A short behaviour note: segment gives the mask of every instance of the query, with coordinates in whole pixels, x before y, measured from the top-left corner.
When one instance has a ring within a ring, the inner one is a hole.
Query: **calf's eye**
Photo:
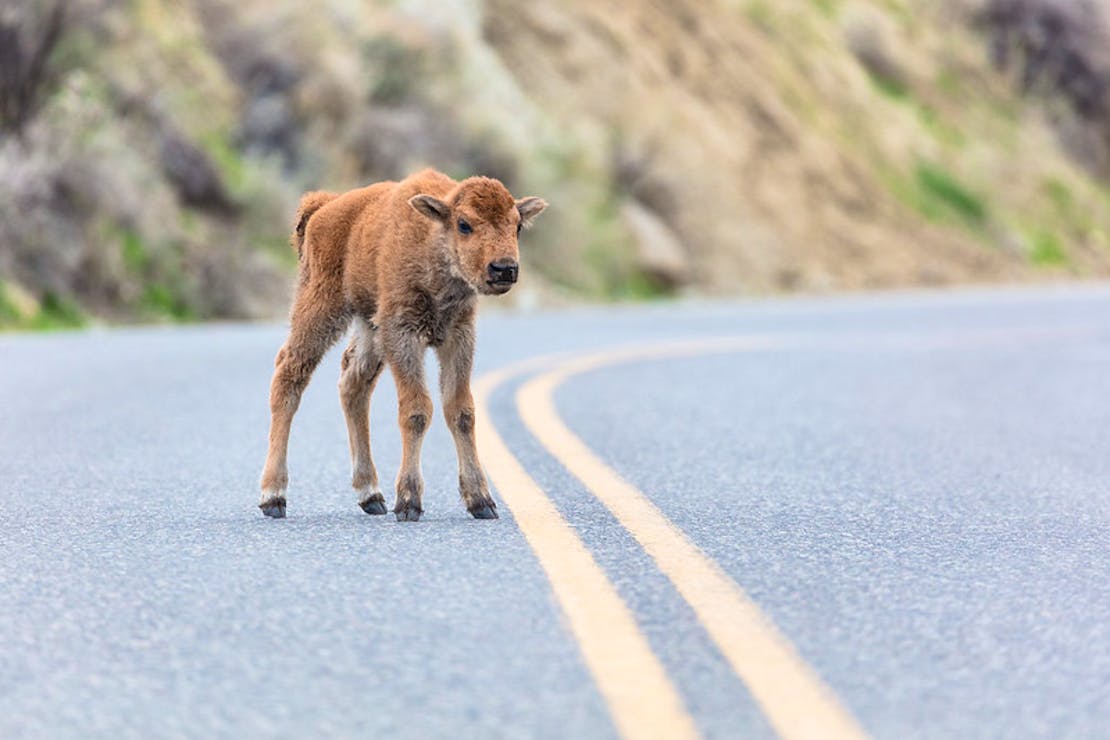
[[[473,230],[471,226],[467,221],[463,219],[459,219],[457,226],[459,233],[466,235],[470,234]]]
[[[522,225],[522,221],[517,223],[516,232],[518,236],[519,236],[522,230]]]

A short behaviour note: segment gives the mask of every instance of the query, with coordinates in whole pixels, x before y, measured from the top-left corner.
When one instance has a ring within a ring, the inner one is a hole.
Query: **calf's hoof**
[[[385,503],[382,493],[376,493],[369,498],[360,502],[360,506],[364,512],[370,515],[383,515],[387,513],[387,509]]]
[[[285,518],[286,510],[286,502],[284,498],[270,500],[260,504],[259,507],[265,516],[276,519]]]
[[[487,503],[481,503],[467,509],[475,519],[499,519],[496,509],[496,505],[491,502]]]
[[[396,521],[401,522],[414,522],[419,521],[423,510],[418,506],[412,503],[400,504],[400,502],[394,510]]]

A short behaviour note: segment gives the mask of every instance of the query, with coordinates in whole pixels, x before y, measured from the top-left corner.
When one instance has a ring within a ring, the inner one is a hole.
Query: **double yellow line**
[[[828,688],[734,580],[709,558],[642,493],[599,459],[560,419],[552,397],[558,386],[574,375],[621,363],[765,349],[775,345],[765,338],[743,338],[692,342],[605,352],[561,362],[548,358],[485,375],[474,385],[479,450],[494,483],[542,565],[597,685],[607,703],[619,733],[628,738],[697,738],[696,725],[624,601],[577,534],[506,446],[489,419],[488,399],[496,388],[511,378],[538,368],[549,368],[521,386],[516,395],[518,412],[527,428],[628,530],[694,610],[704,628],[760,706],[772,727],[784,738],[864,738],[863,731]]]

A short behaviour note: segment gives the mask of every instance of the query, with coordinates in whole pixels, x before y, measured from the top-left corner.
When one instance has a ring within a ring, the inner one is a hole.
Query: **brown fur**
[[[300,256],[300,273],[292,310],[290,335],[276,359],[270,399],[272,416],[269,451],[262,479],[261,509],[270,516],[284,516],[289,428],[302,394],[319,360],[354,319],[357,326],[342,359],[340,394],[348,426],[352,460],[352,481],[363,509],[370,513],[386,512],[370,450],[368,402],[383,365],[389,364],[397,386],[403,446],[394,510],[399,520],[417,520],[422,510],[423,481],[420,471],[420,446],[433,409],[423,376],[425,349],[432,346],[438,355],[445,416],[455,440],[459,463],[460,492],[470,512],[481,519],[497,516],[477,457],[473,435],[474,408],[469,386],[474,350],[477,293],[500,294],[510,290],[519,262],[517,234],[547,206],[539,197],[515,200],[499,181],[480,176],[457,182],[434,170],[424,170],[400,182],[383,182],[342,194],[311,192],[302,197],[291,241]],[[463,234],[463,220],[472,232]]]
[[[297,213],[295,226],[291,236],[291,244],[300,256],[301,254],[306,231],[307,222],[316,211],[328,202],[336,198],[339,194],[323,191],[306,192],[301,198]]]

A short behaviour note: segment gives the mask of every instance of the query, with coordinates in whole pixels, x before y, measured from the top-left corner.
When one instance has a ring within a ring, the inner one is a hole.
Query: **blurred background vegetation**
[[[729,295],[1105,276],[1110,273],[1110,56],[1106,2],[1091,0],[554,0],[548,3],[484,0],[0,0],[0,328],[45,328],[103,322],[279,317],[286,309],[296,258],[286,242],[296,199],[307,188],[345,189],[431,165],[459,177],[480,173],[500,178],[518,195],[541,194],[553,205],[523,245],[528,278],[513,301],[640,299],[675,294]]]

